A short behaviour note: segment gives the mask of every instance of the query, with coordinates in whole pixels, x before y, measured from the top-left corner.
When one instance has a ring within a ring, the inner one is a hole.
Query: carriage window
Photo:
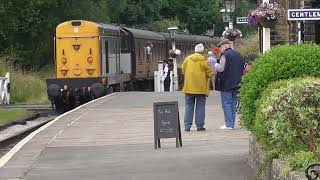
[[[144,47],[144,54],[147,62],[149,63],[154,56],[152,52],[153,50],[154,45],[153,44],[151,41],[147,41],[145,46]]]
[[[128,39],[122,38],[121,39],[121,53],[130,53],[130,51]]]
[[[138,45],[138,55],[139,63],[143,63],[141,62],[142,56],[140,48],[141,50],[140,45],[140,44],[139,41],[137,47]]]

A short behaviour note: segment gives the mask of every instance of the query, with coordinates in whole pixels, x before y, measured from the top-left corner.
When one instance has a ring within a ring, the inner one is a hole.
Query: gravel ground
[[[11,126],[1,131],[0,132],[0,158],[4,155],[21,140],[28,135],[34,130],[40,127],[39,125],[44,124],[50,121],[56,117],[56,116],[49,115],[49,116],[44,117],[40,117],[36,119],[31,121],[27,121],[27,125],[17,125]]]

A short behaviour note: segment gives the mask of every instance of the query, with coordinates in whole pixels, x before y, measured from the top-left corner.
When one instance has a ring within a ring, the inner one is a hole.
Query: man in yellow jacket
[[[192,125],[193,120],[194,108],[195,110],[195,123],[197,127],[197,131],[202,131],[207,130],[204,128],[205,110],[206,98],[209,94],[209,85],[208,81],[213,75],[213,71],[207,59],[203,56],[204,48],[203,44],[199,44],[195,46],[195,53],[187,57],[184,61],[182,65],[182,72],[184,76],[184,84],[183,91],[185,94],[185,115],[184,119],[185,131],[189,132]],[[196,109],[194,107],[196,103]]]

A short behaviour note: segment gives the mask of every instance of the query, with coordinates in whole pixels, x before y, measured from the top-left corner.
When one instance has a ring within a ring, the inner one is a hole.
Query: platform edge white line
[[[53,120],[46,124],[30,134],[18,143],[8,152],[0,159],[0,168],[2,168],[17,152],[27,143],[36,135],[47,128],[60,119],[64,116],[69,114],[83,107],[84,106],[88,105],[102,99],[115,95],[120,93],[113,93],[108,95],[107,95],[97,99],[93,100],[78,107],[61,115],[57,117]]]

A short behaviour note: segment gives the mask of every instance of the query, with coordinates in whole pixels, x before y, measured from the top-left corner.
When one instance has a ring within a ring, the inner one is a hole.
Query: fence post
[[[0,94],[1,92],[0,97],[1,97],[0,100],[3,104],[10,104],[10,73],[6,73],[5,77],[1,77],[0,80]]]
[[[6,78],[7,82],[6,87],[6,95],[7,95],[6,99],[6,103],[9,104],[10,104],[10,89],[11,91],[10,87],[11,83],[10,85],[10,73],[8,73],[10,72],[6,73]]]
[[[163,67],[163,61],[158,61],[158,77],[157,75],[158,79],[158,83],[159,87],[158,85],[158,91],[156,92],[164,92],[164,88],[162,80],[164,74]]]
[[[158,85],[159,87],[158,81],[159,83],[158,78],[158,71],[154,71],[154,92],[158,92]]]

